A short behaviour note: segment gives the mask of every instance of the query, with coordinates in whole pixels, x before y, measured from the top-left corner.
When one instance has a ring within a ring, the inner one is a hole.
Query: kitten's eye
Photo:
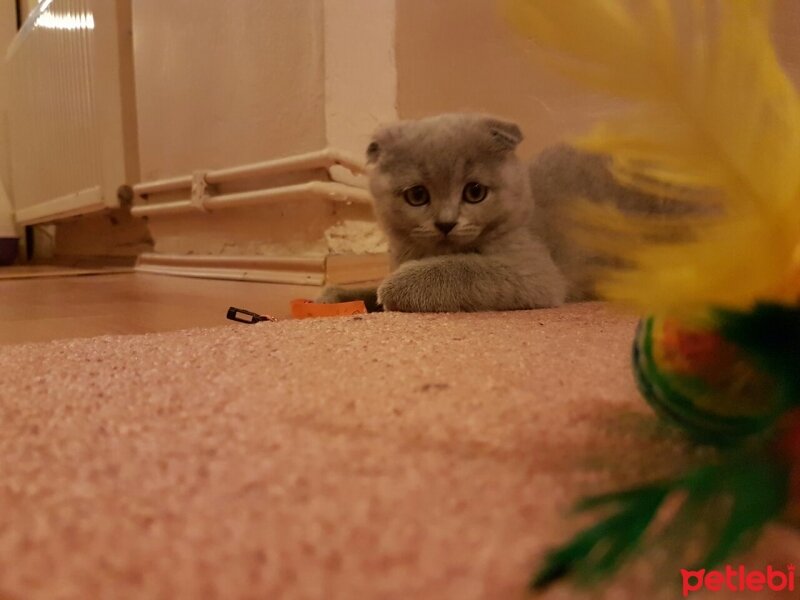
[[[430,197],[428,190],[423,185],[417,185],[405,190],[403,194],[405,201],[410,205],[416,207],[422,206],[429,203]]]
[[[488,188],[480,183],[474,182],[468,182],[464,188],[462,195],[463,201],[470,203],[479,203],[485,199],[488,193]]]

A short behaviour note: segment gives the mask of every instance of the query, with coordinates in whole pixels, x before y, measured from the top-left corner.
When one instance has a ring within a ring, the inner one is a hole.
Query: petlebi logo
[[[716,592],[756,592],[760,591],[791,592],[796,589],[796,565],[787,565],[783,570],[768,565],[765,570],[748,570],[742,564],[736,568],[728,564],[724,570],[693,570],[681,569],[683,588],[683,596],[688,597],[691,593],[703,591]]]

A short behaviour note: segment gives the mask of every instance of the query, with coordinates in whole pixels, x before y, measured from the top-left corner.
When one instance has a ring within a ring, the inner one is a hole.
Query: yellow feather
[[[771,3],[767,0],[711,0],[628,2],[621,0],[504,0],[511,21],[545,51],[556,68],[590,88],[630,102],[621,115],[605,121],[579,143],[583,148],[611,155],[614,173],[622,183],[682,201],[691,200],[701,206],[694,216],[635,218],[613,208],[613,203],[580,209],[580,219],[586,226],[578,238],[627,266],[605,272],[601,285],[601,293],[647,311],[686,311],[711,306],[747,308],[757,301],[797,302],[800,298],[800,100],[774,53],[769,30]],[[654,233],[664,228],[686,232],[676,243]]]

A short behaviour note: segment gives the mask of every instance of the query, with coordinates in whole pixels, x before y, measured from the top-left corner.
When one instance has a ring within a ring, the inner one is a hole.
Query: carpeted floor
[[[547,546],[564,539],[578,525],[565,513],[580,495],[669,474],[704,455],[658,422],[635,392],[627,366],[634,321],[595,303],[551,310],[497,314],[425,315],[384,314],[355,317],[243,325],[151,335],[107,337],[0,347],[0,599],[15,599],[215,599],[513,599],[525,597],[526,580]],[[745,564],[783,564],[800,556],[800,536],[773,526]],[[589,597],[640,598],[647,573],[636,569]],[[680,595],[678,573],[661,575],[664,595]],[[575,598],[579,593],[562,585],[543,595],[547,598]]]

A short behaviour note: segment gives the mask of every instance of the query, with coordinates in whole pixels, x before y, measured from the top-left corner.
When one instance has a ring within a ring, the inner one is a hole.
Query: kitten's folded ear
[[[498,147],[502,150],[510,151],[514,150],[523,139],[523,135],[518,125],[514,123],[495,118],[490,117],[486,119],[486,124],[489,129],[494,140]]]
[[[372,164],[377,162],[382,152],[393,136],[393,129],[392,125],[386,125],[377,129],[374,133],[366,151],[367,164]]]
[[[367,163],[370,164],[377,162],[380,155],[381,148],[379,143],[377,140],[373,139],[368,146],[366,152]]]

